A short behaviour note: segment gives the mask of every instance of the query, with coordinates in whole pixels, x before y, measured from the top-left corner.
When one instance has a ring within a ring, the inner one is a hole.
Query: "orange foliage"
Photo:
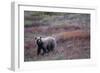
[[[71,31],[63,32],[59,33],[58,37],[60,38],[58,39],[67,40],[65,39],[78,38],[89,38],[90,37],[90,33],[85,31],[79,30],[75,30],[77,31]]]

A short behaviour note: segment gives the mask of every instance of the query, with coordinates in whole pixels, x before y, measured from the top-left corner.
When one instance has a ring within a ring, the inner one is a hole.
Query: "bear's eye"
[[[41,40],[39,39],[38,38],[37,43],[41,43]]]
[[[38,41],[39,42],[41,42],[40,38]]]
[[[38,39],[37,42],[37,44],[43,44],[42,40],[40,39]]]

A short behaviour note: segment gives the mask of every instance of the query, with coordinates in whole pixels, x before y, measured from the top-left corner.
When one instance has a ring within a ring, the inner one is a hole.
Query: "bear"
[[[56,39],[53,37],[49,37],[51,36],[47,37],[35,37],[37,48],[37,55],[40,55],[42,51],[42,55],[43,55],[50,52],[54,50],[56,46]]]

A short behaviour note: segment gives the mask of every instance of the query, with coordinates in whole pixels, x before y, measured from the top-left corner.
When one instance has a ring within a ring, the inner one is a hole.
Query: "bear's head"
[[[42,47],[43,43],[42,41],[42,37],[35,37],[36,43],[38,46],[38,47]]]

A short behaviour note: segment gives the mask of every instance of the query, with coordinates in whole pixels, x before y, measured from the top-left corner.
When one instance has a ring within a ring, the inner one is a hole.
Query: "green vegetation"
[[[51,26],[55,25],[53,26],[58,25],[68,25],[66,24],[70,25],[68,24],[73,25],[82,26],[86,28],[89,28],[90,24],[89,26],[90,22],[90,15],[88,14],[72,13],[67,13],[53,12],[46,12],[32,11],[24,11],[24,21],[25,25],[24,23],[25,27],[40,26],[44,26],[53,25]]]

